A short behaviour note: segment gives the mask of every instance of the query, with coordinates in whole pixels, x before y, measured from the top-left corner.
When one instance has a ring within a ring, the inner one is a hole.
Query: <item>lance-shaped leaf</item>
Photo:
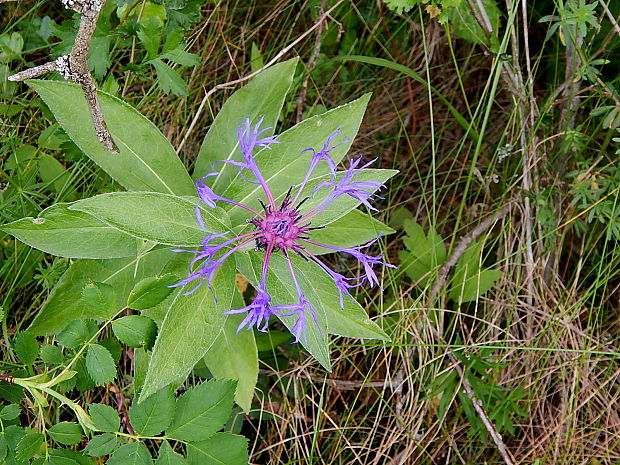
[[[83,152],[127,190],[160,192],[179,195],[191,195],[196,192],[190,177],[174,149],[162,133],[151,122],[129,105],[112,95],[99,91],[98,95],[107,126],[121,153],[107,152],[98,140],[92,125],[90,114],[81,89],[79,85],[54,81],[30,80],[26,83],[38,93],[51,110],[57,120],[69,136]]]
[[[193,177],[197,179],[214,170],[212,165],[219,160],[228,160],[241,161],[242,157],[238,144],[236,128],[242,123],[244,118],[248,117],[254,124],[260,117],[264,117],[263,127],[275,127],[286,95],[292,83],[298,59],[294,58],[273,66],[263,71],[256,76],[246,85],[234,93],[225,103],[218,113],[202,143],[195,165]],[[217,168],[218,175],[212,179],[211,184],[217,192],[222,192],[236,174],[234,167],[220,164]],[[274,134],[271,129],[266,135]]]
[[[331,156],[335,163],[340,162],[347,152],[358,130],[370,96],[369,94],[352,102],[301,122],[278,136],[279,144],[274,144],[255,153],[255,160],[268,186],[275,197],[282,195],[292,186],[301,183],[308,168],[311,154],[307,152],[301,153],[304,149],[313,148],[320,150],[328,137],[339,128],[342,128],[339,135],[331,144],[340,144],[331,151]],[[261,209],[258,199],[264,195],[260,186],[249,183],[240,176],[237,176],[222,196],[249,206],[255,209]],[[248,216],[246,211],[238,207],[227,207],[233,224]],[[319,177],[328,173],[325,163],[319,163],[312,177]]]
[[[96,317],[110,317],[125,306],[128,294],[134,286],[135,282],[145,277],[159,275],[164,267],[174,256],[168,249],[154,249],[137,258],[126,258],[106,260],[81,260],[73,263],[60,279],[36,316],[29,329],[32,334],[39,335],[48,335],[57,333],[67,326],[68,322],[78,319],[86,319]],[[95,310],[85,304],[81,297],[83,289],[90,282],[102,282],[110,285],[114,288],[117,300],[115,311],[108,315],[94,314]]]
[[[32,247],[57,256],[73,258],[88,258],[95,259],[128,257],[136,254],[137,244],[136,239],[108,225],[85,213],[68,209],[68,204],[56,204],[42,211],[37,218],[28,217],[3,225],[0,229]]]
[[[179,295],[173,300],[160,329],[150,360],[146,377],[140,396],[140,402],[168,384],[184,379],[197,362],[201,360],[216,340],[224,325],[226,318],[222,313],[229,310],[235,290],[234,284],[235,274],[232,261],[227,259],[217,272],[212,284],[212,292],[205,283],[190,295]]]
[[[243,319],[244,315],[229,315],[218,338],[206,354],[204,360],[211,373],[218,379],[232,379],[237,381],[235,400],[247,413],[250,409],[258,376],[258,357],[257,348],[253,331],[237,331],[238,326]],[[240,308],[244,306],[242,296],[235,291],[232,303],[232,308]]]
[[[110,225],[130,235],[143,239],[163,244],[179,246],[195,246],[200,245],[206,234],[201,228],[196,219],[195,212],[195,205],[198,198],[188,198],[165,194],[151,192],[145,193],[123,192],[103,194],[79,201],[71,205],[70,209],[85,212]],[[219,233],[228,231],[226,215],[222,209],[211,209],[207,207],[201,206],[202,216],[206,230],[210,233]]]

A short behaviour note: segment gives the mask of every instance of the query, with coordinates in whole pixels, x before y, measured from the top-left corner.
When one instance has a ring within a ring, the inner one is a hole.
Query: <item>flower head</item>
[[[255,328],[260,331],[267,331],[272,314],[283,319],[296,318],[290,329],[297,342],[304,339],[308,322],[312,321],[318,328],[318,318],[312,302],[307,298],[291,260],[292,253],[319,265],[333,280],[340,297],[340,306],[344,308],[344,294],[353,300],[350,290],[360,286],[367,282],[372,286],[380,284],[375,269],[376,265],[393,267],[384,262],[381,255],[374,256],[364,253],[363,249],[373,244],[377,239],[361,246],[343,248],[312,241],[312,231],[323,227],[312,227],[312,220],[342,196],[350,196],[372,210],[377,210],[369,203],[383,185],[376,180],[359,179],[359,175],[373,162],[360,166],[362,157],[350,161],[349,167],[341,174],[337,172],[335,162],[331,154],[334,148],[346,141],[333,145],[333,140],[341,133],[339,128],[329,136],[320,150],[309,148],[302,151],[311,153],[309,167],[301,183],[291,187],[281,201],[276,201],[254,158],[253,152],[258,147],[269,148],[271,144],[279,143],[275,136],[262,136],[269,128],[261,128],[262,118],[253,127],[247,117],[238,130],[238,135],[243,161],[227,160],[221,162],[238,166],[240,176],[252,183],[261,186],[266,200],[259,200],[263,211],[257,211],[243,204],[216,194],[203,180],[218,173],[209,173],[195,183],[199,199],[196,205],[196,220],[204,231],[205,225],[201,215],[202,204],[214,209],[219,201],[243,208],[253,216],[248,221],[254,230],[226,240],[228,233],[208,234],[199,251],[181,250],[174,251],[194,253],[196,257],[190,262],[190,275],[173,286],[183,286],[196,281],[196,285],[185,294],[192,293],[206,281],[210,288],[217,270],[228,257],[248,244],[255,243],[256,250],[264,251],[261,279],[252,302],[247,306],[226,311],[225,315],[242,314],[246,315],[237,330]],[[274,304],[267,288],[267,275],[271,258],[276,253],[282,253],[286,260],[294,288],[298,297],[297,302]],[[347,277],[332,270],[307,248],[311,245],[324,248],[334,252],[343,252],[357,259],[364,269],[364,273],[357,277]],[[313,207],[302,208],[308,197],[300,199],[317,166],[323,162],[327,164],[332,180],[318,184],[312,191],[313,196],[324,189],[328,191]],[[246,177],[249,172],[253,180]]]

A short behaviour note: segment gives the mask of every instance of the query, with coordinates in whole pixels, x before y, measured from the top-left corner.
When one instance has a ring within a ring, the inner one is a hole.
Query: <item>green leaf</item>
[[[491,38],[496,38],[498,35],[501,17],[501,13],[497,5],[496,0],[481,0],[480,3],[484,8],[492,30],[490,38],[483,29],[476,18],[477,14],[484,19],[485,16],[480,15],[478,12],[475,14],[472,10],[469,2],[462,1],[459,5],[454,8],[447,9],[446,13],[456,35],[461,38],[476,44],[482,45],[491,46],[492,42]],[[480,7],[476,5],[477,10]]]
[[[24,397],[23,387],[3,381],[0,384],[0,398],[6,399],[8,401],[13,403],[17,403],[21,401]]]
[[[99,195],[76,202],[69,208],[87,213],[112,226],[126,233],[136,237],[164,244],[180,246],[196,246],[201,244],[206,234],[201,228],[196,219],[195,212],[195,207],[198,197],[190,199],[155,192],[146,193],[119,192]],[[223,210],[201,207],[202,218],[207,232],[212,233],[224,232],[228,230],[226,215]]]
[[[39,346],[35,337],[30,332],[20,332],[15,336],[14,345],[14,349],[21,362],[26,365],[30,365],[34,363],[39,353]]]
[[[139,433],[146,436],[156,436],[167,428],[172,421],[176,406],[176,401],[172,388],[166,387],[143,401],[139,403],[134,402],[129,410],[129,415],[132,427]]]
[[[32,247],[53,255],[72,258],[114,258],[135,255],[137,246],[135,238],[131,237],[85,213],[69,210],[66,204],[56,204],[41,212],[37,218],[27,217],[2,226],[1,230]]]
[[[108,337],[100,340],[98,344],[106,348],[110,353],[116,365],[118,365],[122,354],[123,348],[120,343],[116,338],[112,337]]]
[[[79,465],[79,463],[72,459],[67,457],[57,456],[49,456],[41,463],[44,465]]]
[[[157,22],[149,21],[140,25],[137,32],[137,35],[148,54],[148,57],[153,58],[157,56],[158,54],[161,37],[162,29]]]
[[[103,434],[94,436],[88,443],[83,451],[90,456],[96,457],[103,456],[107,455],[113,452],[118,446],[118,441],[115,435],[108,433]]]
[[[286,193],[290,187],[301,183],[307,170],[311,156],[310,152],[299,153],[308,148],[322,148],[327,138],[340,127],[341,131],[333,143],[338,145],[330,153],[335,163],[339,163],[347,152],[358,130],[368,102],[370,98],[369,94],[352,102],[311,118],[305,120],[278,136],[279,143],[255,152],[255,160],[274,197],[278,197]],[[238,174],[222,196],[256,209],[262,209],[258,200],[263,195],[261,186],[249,183]],[[227,206],[231,220],[235,224],[248,217],[247,211],[235,206]],[[321,162],[314,171],[312,179],[316,179],[326,175],[330,170]]]
[[[103,282],[112,286],[116,290],[117,301],[115,310],[111,314],[100,317],[110,318],[125,306],[128,295],[135,283],[147,276],[158,275],[175,254],[165,249],[154,249],[136,258],[126,258],[107,260],[81,260],[72,264],[54,287],[48,298],[28,329],[32,333],[38,335],[47,335],[57,333],[67,326],[67,321],[96,317],[81,299],[83,289],[88,282]]]
[[[367,243],[380,236],[394,233],[394,230],[360,210],[352,210],[349,213],[326,225],[326,228],[316,230],[312,232],[312,240],[316,242],[339,247],[347,248],[356,246]],[[306,248],[315,255],[331,253],[335,251],[309,244]]]
[[[458,303],[474,301],[493,287],[495,283],[502,275],[501,271],[497,270],[481,270],[481,267],[483,242],[478,242],[469,246],[460,258],[455,267],[448,298]]]
[[[82,428],[77,423],[69,422],[61,422],[54,425],[50,428],[47,431],[50,437],[56,442],[65,445],[73,445],[78,443],[82,440],[83,434]]]
[[[249,460],[247,446],[248,448],[247,440],[245,437],[228,433],[217,433],[205,441],[187,444],[187,458],[190,465],[247,465]]]
[[[153,462],[149,452],[145,444],[141,442],[136,442],[127,444],[121,447],[113,453],[111,457],[106,461],[106,465],[152,465]]]
[[[207,439],[224,426],[231,414],[236,383],[231,380],[211,380],[202,383],[185,392],[177,401],[177,406],[173,421],[166,431],[167,437],[188,441],[199,441]]]
[[[56,365],[62,363],[64,360],[64,356],[60,347],[50,344],[43,344],[40,349],[40,357],[42,361],[49,365]]]
[[[250,60],[251,72],[255,72],[263,68],[264,64],[263,58],[256,42],[252,42],[251,49],[251,55]]]
[[[8,453],[8,443],[6,438],[4,432],[0,432],[0,463],[5,463],[3,462],[6,457]]]
[[[120,419],[116,410],[108,405],[102,404],[89,404],[89,412],[92,421],[98,431],[107,432],[112,432],[119,431],[120,425]]]
[[[164,441],[161,446],[159,452],[158,458],[155,463],[155,465],[188,465],[188,463],[183,456],[175,452],[174,451],[167,441]]]
[[[20,408],[18,404],[10,404],[5,406],[0,409],[0,419],[5,420],[12,420],[17,418],[20,414]]]
[[[180,279],[174,274],[167,274],[162,276],[149,277],[144,279],[137,283],[133,290],[129,294],[127,302],[127,307],[137,310],[143,310],[151,308],[162,302],[165,299],[174,291],[170,286],[176,283]]]
[[[158,85],[163,92],[167,94],[171,93],[178,96],[184,96],[188,95],[188,91],[186,83],[178,72],[165,63],[161,59],[157,58],[148,62],[155,67],[157,74],[158,82],[157,80]]]
[[[258,376],[258,355],[253,331],[241,331],[237,333],[238,326],[244,318],[244,315],[230,315],[226,320],[222,331],[204,357],[204,361],[215,378],[220,379],[232,379],[237,381],[235,396],[235,400],[247,413],[250,409]],[[232,308],[240,308],[244,306],[242,296],[236,291],[232,303]]]
[[[177,64],[184,66],[194,66],[198,65],[201,61],[201,57],[195,54],[184,51],[180,46],[160,56],[160,58],[169,60]]]
[[[143,389],[140,395],[141,401],[165,386],[186,376],[197,362],[203,358],[221,331],[226,319],[222,312],[229,310],[235,288],[234,283],[235,273],[231,260],[224,262],[215,276],[212,286],[214,293],[209,290],[207,284],[203,285],[190,295],[177,295],[173,301],[160,328],[150,361]],[[213,300],[215,294],[217,301]]]
[[[412,220],[405,220],[403,224],[407,236],[403,237],[403,242],[408,251],[399,251],[399,257],[401,261],[400,269],[403,270],[412,281],[416,282],[419,287],[424,288],[431,284],[435,277],[432,272],[447,259],[447,252],[442,238],[432,226],[429,229],[428,235],[424,233],[423,228]]]
[[[31,458],[36,454],[37,454],[42,447],[45,441],[44,435],[39,433],[28,433],[23,436],[17,445],[15,452],[15,456],[18,461],[25,461]]]
[[[91,314],[97,316],[101,316],[102,318],[115,312],[117,299],[114,289],[110,284],[99,282],[88,282],[82,292],[82,299],[85,306],[89,309]]]
[[[195,188],[186,170],[174,149],[162,133],[147,119],[130,106],[114,96],[98,91],[98,94],[106,123],[120,151],[118,154],[107,152],[98,140],[92,125],[89,110],[79,85],[54,81],[29,80],[27,84],[38,93],[50,109],[67,134],[83,152],[120,184],[128,190],[161,192],[179,195],[195,195]]]
[[[286,96],[292,83],[298,59],[294,58],[266,69],[256,76],[246,85],[234,93],[225,103],[218,113],[202,143],[194,168],[193,177],[197,179],[212,171],[212,164],[219,160],[242,160],[242,154],[238,147],[237,128],[243,123],[243,118],[248,117],[253,122],[257,122],[260,117],[264,117],[263,127],[275,127]],[[215,179],[211,178],[211,185],[215,187],[217,192],[222,192],[237,173],[236,167],[223,164],[218,165],[218,175]],[[266,132],[265,136],[273,134],[273,129]]]
[[[90,344],[88,348],[86,356],[86,365],[90,376],[97,385],[104,385],[113,380],[116,375],[116,369],[113,358],[108,350],[103,346],[96,344]]]
[[[113,321],[112,326],[114,333],[119,340],[130,347],[138,348],[142,347],[149,349],[153,346],[157,332],[157,327],[152,319],[144,316],[136,315],[129,315]]]
[[[329,356],[329,340],[327,330],[327,323],[323,305],[319,305],[311,299],[316,315],[318,326],[315,322],[313,317],[306,312],[305,316],[306,322],[304,334],[300,341],[304,348],[318,360],[325,369],[331,371],[331,364]],[[298,302],[298,295],[291,277],[287,262],[283,255],[277,254],[272,254],[267,275],[266,287],[271,297],[273,305],[288,304],[294,304]],[[264,255],[251,251],[244,254],[240,253],[236,254],[238,269],[256,289],[261,279],[261,273]],[[295,315],[290,317],[278,317],[290,331],[297,319]],[[305,279],[301,285],[305,289]],[[303,278],[298,275],[298,279]]]
[[[93,320],[73,320],[57,335],[57,342],[62,346],[68,348],[75,348],[82,344],[86,343],[93,337],[97,330],[97,323]]]
[[[70,449],[55,449],[55,450],[49,450],[50,458],[57,460],[64,458],[70,459],[75,462],[73,465],[77,464],[80,465],[96,465],[95,461],[89,457],[86,456],[81,453],[74,451]]]

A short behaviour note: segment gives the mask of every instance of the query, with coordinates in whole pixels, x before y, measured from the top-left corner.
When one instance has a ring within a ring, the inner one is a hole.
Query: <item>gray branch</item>
[[[70,53],[48,63],[20,72],[9,77],[9,81],[22,81],[34,78],[50,72],[57,71],[67,80],[78,83],[82,88],[90,113],[97,138],[108,152],[118,153],[119,151],[107,128],[98,98],[96,86],[89,70],[87,61],[89,49],[96,26],[98,17],[105,0],[61,0],[62,4],[67,8],[82,14],[74,45]],[[0,2],[10,1],[12,0],[0,0]]]

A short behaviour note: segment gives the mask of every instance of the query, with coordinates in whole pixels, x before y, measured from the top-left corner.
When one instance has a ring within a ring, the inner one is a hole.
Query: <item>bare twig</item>
[[[315,30],[322,26],[325,19],[330,17],[331,12],[339,6],[345,0],[340,0],[320,17],[314,25],[298,37],[290,44],[279,51],[273,59],[259,69],[241,78],[217,85],[208,91],[203,98],[183,138],[176,151],[179,153],[185,144],[196,124],[206,104],[211,96],[219,90],[228,88],[246,81],[252,78],[264,70],[278,62],[281,58]]]
[[[377,388],[394,387],[394,381],[387,380],[377,381],[347,380],[319,377],[308,374],[304,378],[314,383],[327,385],[337,390],[349,391],[356,390],[363,388]],[[258,373],[268,375],[274,375],[290,377],[296,377],[299,375],[294,371],[290,371],[282,372],[269,369],[260,369]]]
[[[469,245],[480,237],[480,235],[496,222],[503,218],[508,212],[512,204],[507,204],[500,210],[483,221],[467,235],[461,239],[448,259],[443,265],[438,274],[437,279],[431,291],[430,302],[433,302],[445,284],[447,279],[448,274],[466,250]]]
[[[57,71],[67,80],[78,83],[82,88],[91,116],[96,135],[107,151],[115,153],[119,151],[107,128],[97,95],[96,86],[89,70],[87,61],[89,49],[96,26],[98,17],[105,0],[60,0],[65,7],[82,14],[74,45],[70,53],[47,63],[21,72],[7,78],[11,81],[22,81],[34,78],[50,72]]]

